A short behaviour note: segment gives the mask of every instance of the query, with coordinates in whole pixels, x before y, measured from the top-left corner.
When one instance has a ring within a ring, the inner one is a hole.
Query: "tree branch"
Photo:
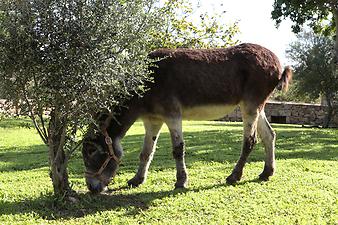
[[[68,151],[66,156],[67,160],[70,159],[74,152],[82,145],[83,141],[83,139],[81,140],[77,143],[76,144],[73,148]]]
[[[42,128],[43,133],[46,138],[47,140],[48,138],[48,136],[46,127],[43,119],[43,115],[41,114],[43,114],[42,110],[39,114],[39,116]]]
[[[44,144],[48,145],[48,135],[42,131],[37,122],[35,116],[34,111],[29,101],[25,87],[23,85],[23,89],[22,89],[24,93],[23,93],[25,101],[27,102],[28,110],[29,108],[30,116],[28,116],[32,119],[34,126],[36,129],[39,135],[44,143]]]
[[[40,103],[40,101],[38,101],[37,104],[39,114],[38,116],[40,120],[42,128],[39,128],[42,130],[43,134],[47,141],[48,137],[47,131],[43,118],[43,108]],[[37,88],[39,87],[35,74],[33,74],[33,79],[35,87]]]

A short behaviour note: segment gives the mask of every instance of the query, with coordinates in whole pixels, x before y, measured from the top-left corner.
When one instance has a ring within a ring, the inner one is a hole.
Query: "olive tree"
[[[27,1],[3,0],[0,4],[0,75],[2,94],[8,100],[19,100],[22,107],[26,108],[40,136],[49,149],[50,175],[53,183],[54,193],[63,195],[71,192],[70,185],[68,181],[67,164],[72,151],[79,145],[76,135],[76,131],[90,122],[93,117],[93,113],[101,109],[113,109],[117,104],[121,104],[128,96],[143,93],[143,83],[148,79],[147,60],[147,54],[153,43],[151,32],[159,27],[161,23],[157,2],[145,0],[32,0]],[[49,117],[44,116],[48,113]]]
[[[236,36],[239,32],[239,28],[237,22],[231,23],[225,23],[222,17],[226,12],[225,10],[209,11],[204,11],[198,3],[200,1],[186,0],[164,0],[162,10],[164,26],[152,33],[155,38],[154,46],[158,47],[173,48],[204,48],[225,47],[233,45],[238,42]],[[220,3],[220,9],[222,9],[221,5]]]
[[[332,71],[332,66],[331,68],[334,53],[333,51],[334,43],[331,39],[322,35],[317,35],[312,32],[302,32],[297,35],[297,40],[290,44],[289,48],[287,51],[287,55],[294,63],[293,67],[295,71],[294,78],[295,84],[294,84],[296,95],[307,97],[313,99],[317,99],[321,96],[323,96],[328,104],[328,108],[325,120],[323,126],[328,127],[336,112],[337,104],[338,83]]]
[[[312,28],[314,32],[324,34],[322,35],[330,37],[335,40],[335,54],[332,55],[332,72],[337,80],[338,78],[338,0],[275,0],[273,6],[274,8],[271,14],[273,19],[276,21],[277,25],[281,23],[282,19],[286,18],[290,18],[293,23],[292,29],[296,33],[300,32],[301,28],[305,24]]]

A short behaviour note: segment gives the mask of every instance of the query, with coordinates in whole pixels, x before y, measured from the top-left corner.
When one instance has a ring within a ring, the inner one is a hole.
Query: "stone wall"
[[[280,123],[312,125],[323,125],[325,118],[325,114],[327,107],[319,104],[296,103],[284,102],[268,102],[265,107],[265,112],[267,117],[270,122],[275,123]],[[233,112],[221,119],[227,121],[242,121],[241,116],[241,112],[238,106]],[[331,126],[338,127],[338,115],[336,115],[331,123]]]

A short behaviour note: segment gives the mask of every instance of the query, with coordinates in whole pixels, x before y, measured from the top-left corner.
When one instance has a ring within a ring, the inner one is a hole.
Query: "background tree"
[[[309,25],[316,33],[321,33],[326,36],[331,37],[335,40],[335,53],[331,56],[335,59],[332,62],[332,71],[335,75],[335,78],[338,78],[338,0],[275,0],[273,5],[272,18],[276,21],[277,25],[281,23],[282,19],[287,17],[291,19],[294,24],[292,27],[294,32],[297,33],[301,30],[301,27],[305,24]]]
[[[155,38],[154,47],[156,48],[160,47],[165,48],[202,48],[225,47],[233,45],[237,43],[236,35],[240,32],[236,22],[227,24],[223,23],[221,19],[226,12],[223,10],[213,11],[212,13],[202,10],[199,4],[191,0],[168,0],[164,1],[162,10],[164,22],[162,29],[157,30],[152,34]],[[221,4],[219,9],[222,9]]]
[[[307,95],[305,95],[299,94],[299,93],[297,89],[298,85],[297,82],[298,81],[293,78],[292,83],[292,85],[290,85],[287,93],[276,90],[273,92],[270,98],[271,100],[285,102],[296,102],[305,103],[303,102],[310,103],[320,103],[320,99],[318,98],[313,98]]]
[[[338,91],[338,83],[332,71],[333,50],[334,42],[329,38],[322,35],[317,35],[312,32],[302,32],[297,35],[297,41],[291,43],[288,52],[287,50],[287,55],[294,63],[293,67],[295,71],[294,78],[295,83],[293,86],[295,87],[294,91],[296,95],[310,99],[317,99],[321,96],[324,97],[328,105],[327,115],[323,126],[328,127],[332,118],[336,112],[335,108],[337,108],[336,103],[336,98]]]

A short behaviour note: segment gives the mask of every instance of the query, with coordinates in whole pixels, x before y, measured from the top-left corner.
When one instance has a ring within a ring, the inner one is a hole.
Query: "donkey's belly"
[[[182,111],[183,119],[190,120],[210,120],[219,119],[223,117],[227,114],[232,112],[235,108],[238,105],[206,105],[204,106],[199,106],[183,108]]]

